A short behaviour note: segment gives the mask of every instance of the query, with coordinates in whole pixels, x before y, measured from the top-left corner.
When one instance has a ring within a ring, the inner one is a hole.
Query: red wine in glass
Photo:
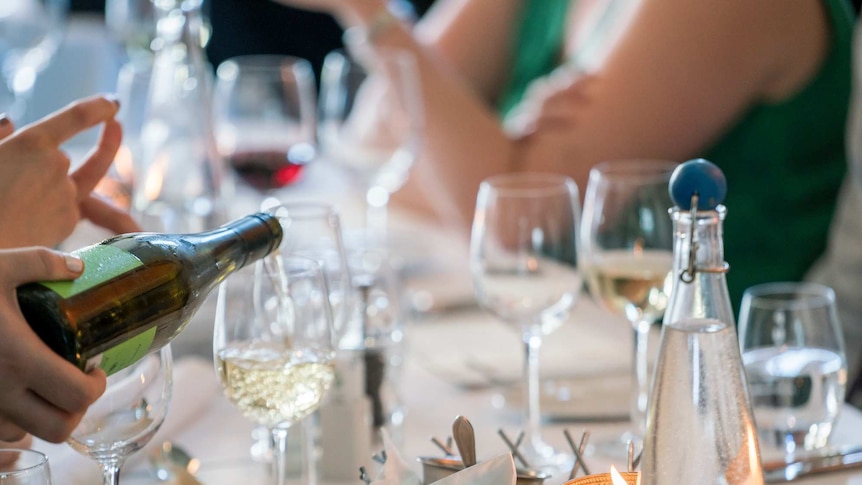
[[[305,143],[296,143],[286,150],[264,149],[250,149],[238,151],[227,157],[230,165],[240,178],[245,181],[248,185],[261,192],[277,189],[292,184],[300,179],[305,165],[313,159],[315,151],[312,145]]]

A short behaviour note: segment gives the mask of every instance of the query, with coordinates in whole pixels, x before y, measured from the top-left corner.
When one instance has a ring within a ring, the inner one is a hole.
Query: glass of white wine
[[[152,438],[166,417],[172,392],[172,364],[171,347],[167,345],[156,351],[146,355],[134,364],[109,376],[106,391],[88,410],[67,442],[76,450],[96,460],[102,471],[104,485],[117,485],[122,464],[128,456],[144,447]]]
[[[490,177],[480,184],[471,236],[470,266],[478,302],[486,309],[521,332],[525,351],[524,381],[526,401],[523,444],[520,450],[532,467],[554,471],[561,470],[571,464],[571,456],[558,452],[541,439],[540,433],[539,352],[543,337],[564,323],[579,295],[582,282],[576,265],[576,239],[579,214],[579,198],[576,184],[568,177],[553,174],[515,173]]]
[[[279,485],[286,483],[286,453],[288,428],[315,412],[333,381],[334,345],[332,335],[332,316],[320,263],[307,257],[276,255],[229,276],[220,286],[217,302],[214,335],[214,351],[216,371],[226,396],[247,418],[270,429],[274,445],[274,482]]]
[[[667,305],[672,281],[670,277],[673,260],[673,235],[672,222],[668,212],[672,205],[668,191],[670,177],[677,163],[659,160],[620,160],[600,163],[591,170],[585,197],[580,239],[580,263],[587,276],[589,291],[603,308],[626,318],[634,328],[634,347],[632,381],[632,400],[630,406],[630,428],[614,446],[622,453],[628,440],[641,443],[645,429],[645,420],[648,395],[648,364],[647,343],[650,326],[662,317]]]

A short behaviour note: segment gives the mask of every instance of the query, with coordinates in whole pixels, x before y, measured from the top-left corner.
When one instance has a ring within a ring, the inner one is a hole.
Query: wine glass
[[[332,383],[334,349],[331,331],[332,318],[320,264],[314,260],[297,256],[276,255],[236,272],[220,285],[217,301],[214,337],[215,366],[220,382],[229,401],[251,420],[270,429],[275,447],[274,462],[275,484],[282,485],[286,482],[286,452],[288,428],[315,412]]]
[[[322,150],[327,159],[346,168],[350,175],[362,184],[366,197],[366,227],[383,232],[386,226],[386,210],[390,195],[403,186],[418,152],[422,118],[418,73],[414,58],[407,52],[394,49],[375,48],[373,53],[356,45],[352,50],[336,50],[326,56],[321,75],[321,90],[319,104],[319,137]]]
[[[52,485],[51,473],[47,456],[38,451],[30,449],[18,449],[9,448],[0,450],[0,485]]]
[[[45,68],[59,47],[63,34],[63,28],[69,6],[67,0],[4,0],[0,6],[0,58],[5,89],[0,89],[0,112],[4,112],[14,119],[20,119],[24,114],[38,74]]]
[[[739,323],[739,340],[761,446],[787,453],[818,449],[826,446],[844,398],[847,368],[841,327],[837,314],[834,291],[829,287],[813,283],[791,282],[759,284],[746,290],[741,304]]]
[[[219,151],[242,181],[263,195],[299,180],[303,167],[315,157],[316,95],[313,72],[309,61],[295,57],[272,55],[248,55],[228,59],[218,66],[214,102],[214,123]]]
[[[672,205],[668,191],[669,180],[676,163],[658,160],[624,160],[600,163],[591,170],[584,203],[583,222],[580,235],[580,263],[587,277],[589,291],[602,307],[608,311],[624,317],[631,323],[634,331],[634,346],[630,416],[630,429],[623,434],[621,442],[614,445],[622,452],[626,441],[641,442],[645,431],[645,418],[649,390],[648,381],[647,343],[650,326],[661,318],[666,307],[672,283],[671,272],[673,261],[673,230],[668,211]]]
[[[106,391],[88,410],[67,441],[75,450],[96,460],[101,468],[105,485],[117,485],[122,464],[129,455],[139,450],[148,443],[164,421],[168,410],[172,389],[172,360],[170,344],[157,351],[149,353],[135,363],[109,376]]]
[[[525,350],[525,374],[524,379],[527,401],[522,452],[534,468],[560,469],[570,461],[570,456],[558,452],[542,440],[539,431],[539,351],[543,336],[558,328],[567,317],[579,294],[582,282],[576,266],[576,235],[579,216],[578,189],[570,178],[553,174],[515,173],[491,177],[480,184],[472,230],[470,249],[470,267],[479,303],[500,319],[521,331]]]

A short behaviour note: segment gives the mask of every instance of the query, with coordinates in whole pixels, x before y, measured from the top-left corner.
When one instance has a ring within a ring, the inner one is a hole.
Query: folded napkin
[[[198,357],[187,357],[175,362],[173,368],[173,393],[169,411],[164,422],[148,445],[127,459],[124,470],[129,470],[141,464],[152,451],[160,447],[165,440],[170,440],[196,419],[205,414],[206,410],[221,391],[215,375],[212,362]],[[48,455],[53,476],[56,482],[66,485],[90,485],[101,482],[101,474],[95,461],[75,451],[68,444],[55,444],[36,439],[32,447]]]
[[[505,453],[492,458],[478,463],[436,482],[435,485],[515,485],[517,476],[513,459],[511,453]]]
[[[483,461],[475,465],[457,472],[434,483],[438,485],[515,485],[517,474],[511,453],[504,453],[488,460]],[[384,428],[381,432],[387,458],[380,477],[370,485],[420,485],[422,482],[419,477],[404,460],[392,442],[387,432]]]

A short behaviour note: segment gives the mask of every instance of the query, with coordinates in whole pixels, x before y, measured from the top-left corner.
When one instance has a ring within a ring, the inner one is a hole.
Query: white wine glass
[[[52,480],[48,458],[44,453],[30,449],[21,449],[8,448],[0,450],[0,485],[52,485]]]
[[[356,46],[351,50],[336,50],[326,56],[321,75],[318,133],[323,154],[329,160],[345,168],[350,175],[361,183],[366,195],[366,227],[381,232],[385,231],[389,196],[403,186],[419,150],[422,128],[422,109],[419,91],[419,78],[414,58],[408,52],[395,49],[374,48],[372,53],[363,46]]]
[[[106,391],[88,410],[68,440],[73,449],[94,459],[101,468],[104,485],[118,485],[122,465],[128,456],[144,447],[152,438],[163,422],[168,410],[172,392],[172,364],[171,347],[167,345],[156,351],[146,355],[135,363],[109,376]]]
[[[227,59],[218,66],[214,98],[214,123],[216,141],[221,155],[240,179],[262,195],[299,181],[305,166],[313,160],[316,152],[316,93],[314,76],[310,62],[291,56],[267,55],[247,55]]]
[[[332,383],[334,348],[331,330],[332,317],[322,272],[318,262],[305,257],[276,255],[232,274],[220,285],[216,309],[214,340],[215,365],[219,380],[229,401],[247,418],[257,424],[267,426],[272,434],[274,449],[274,484],[283,485],[286,481],[286,456],[288,429],[317,410]]]
[[[673,261],[673,228],[668,212],[672,205],[668,190],[670,177],[677,163],[659,160],[620,160],[600,163],[591,170],[585,197],[580,239],[580,264],[587,277],[589,292],[605,310],[623,317],[631,324],[634,331],[634,346],[630,411],[630,428],[614,445],[622,454],[626,442],[633,441],[639,446],[643,439],[648,395],[648,338],[651,325],[660,320],[667,305],[672,282],[670,277]]]
[[[526,401],[524,428],[524,444],[520,451],[534,468],[560,470],[572,461],[569,455],[558,452],[542,440],[540,433],[539,352],[543,337],[563,324],[579,295],[582,282],[576,266],[576,238],[579,215],[579,197],[576,184],[568,177],[552,174],[516,173],[491,177],[480,184],[472,230],[470,250],[470,266],[478,301],[486,309],[522,333],[525,352],[525,372],[524,381]]]
[[[739,325],[739,339],[760,445],[769,451],[790,454],[818,449],[826,446],[844,399],[847,369],[841,325],[838,319],[834,291],[827,286],[803,282],[777,282],[753,286],[745,291],[740,308]]]
[[[0,90],[0,111],[19,121],[24,115],[38,75],[49,63],[56,52],[62,40],[65,22],[69,7],[69,0],[3,0],[0,10],[0,59],[5,88]]]

